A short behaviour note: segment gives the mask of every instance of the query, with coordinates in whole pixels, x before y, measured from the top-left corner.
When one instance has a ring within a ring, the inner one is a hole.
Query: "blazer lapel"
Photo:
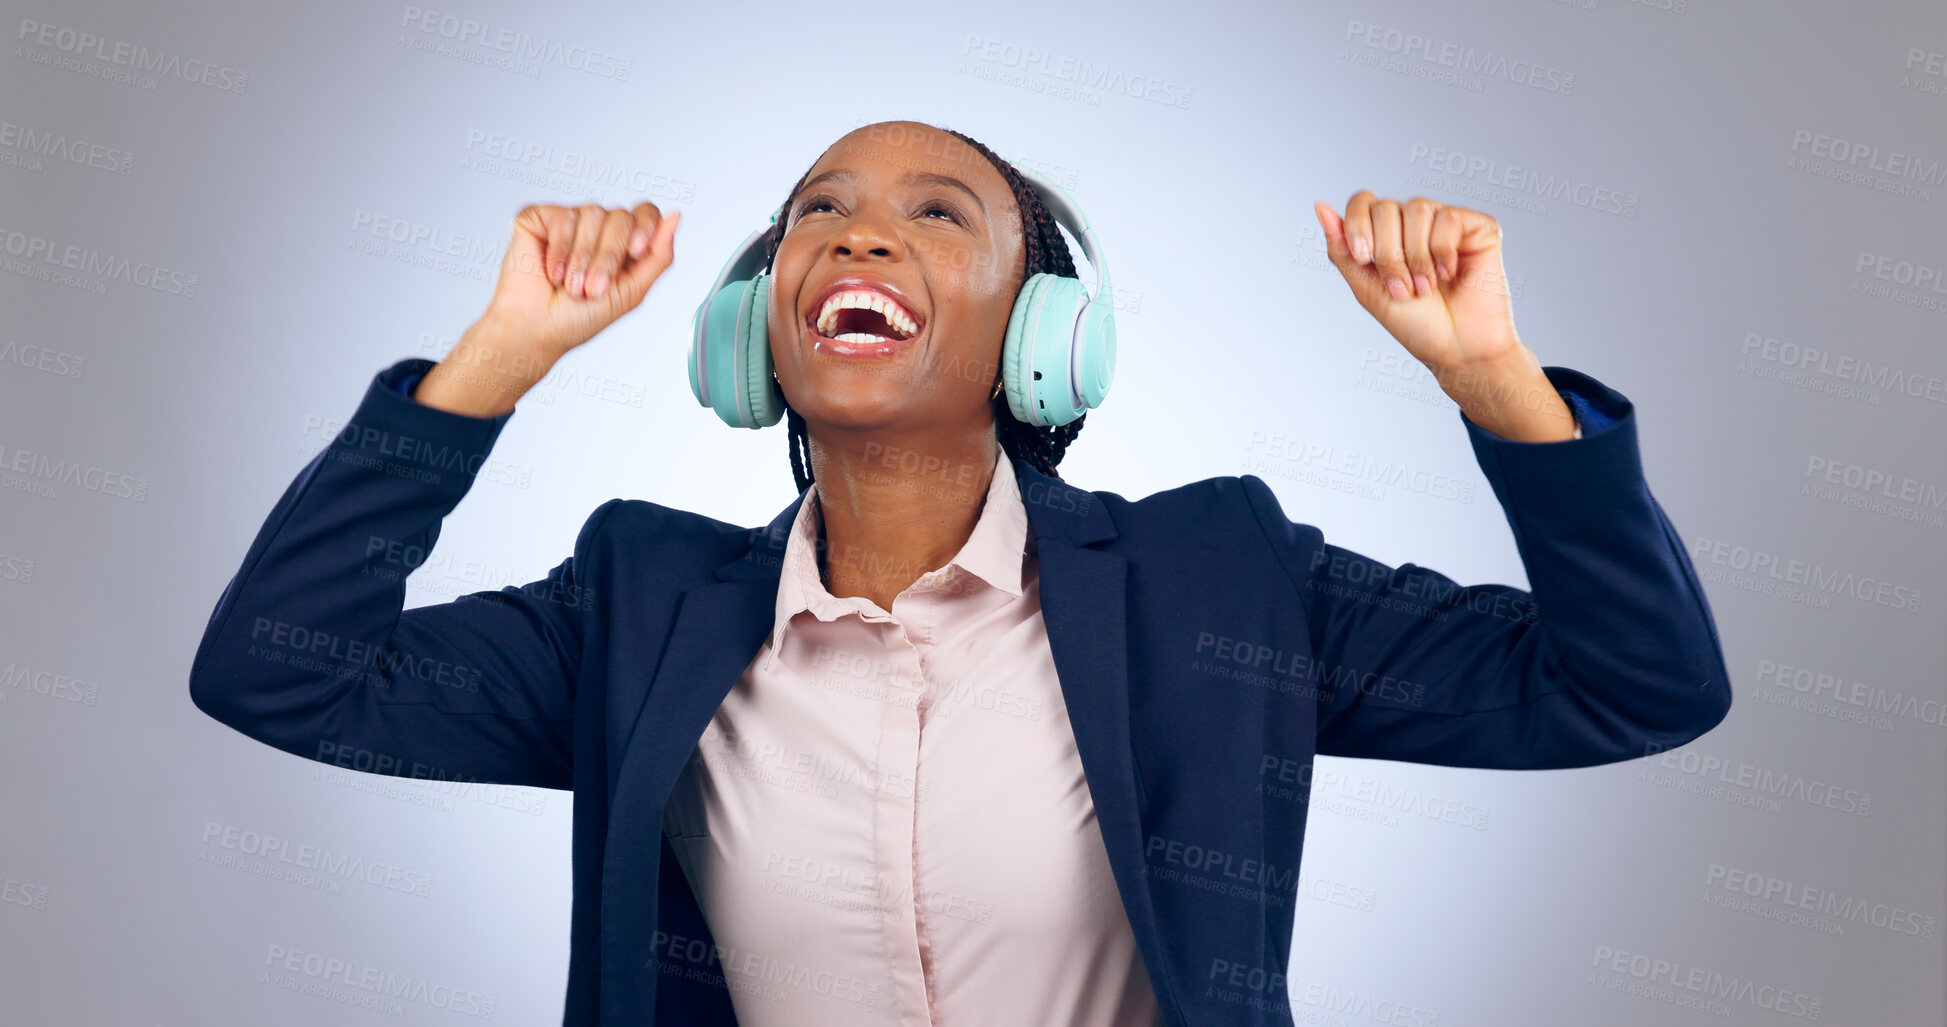
[[[666,651],[651,682],[622,693],[610,715],[630,725],[610,749],[611,797],[603,862],[601,929],[602,1022],[646,1024],[654,1021],[654,1006],[642,985],[656,979],[655,924],[649,912],[657,899],[659,877],[645,871],[644,862],[661,852],[661,819],[658,814],[712,716],[760,648],[773,623],[785,541],[803,499],[798,497],[765,528],[753,530],[748,552],[716,569],[715,580],[683,591]]]
[[[1131,745],[1127,633],[1126,560],[1120,555],[1087,546],[1119,536],[1098,496],[1042,474],[1017,457],[1013,460],[1037,551],[1042,612],[1051,651],[1092,800],[1116,883],[1161,1007],[1179,1009],[1149,889],[1137,783]]]

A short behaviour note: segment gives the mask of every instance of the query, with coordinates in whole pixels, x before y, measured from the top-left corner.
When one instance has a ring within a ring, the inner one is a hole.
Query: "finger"
[[[683,214],[676,210],[666,217],[660,217],[647,245],[643,257],[626,263],[616,280],[615,287],[617,300],[629,307],[640,301],[652,284],[673,261],[673,237]]]
[[[1351,223],[1337,216],[1330,206],[1321,201],[1314,205],[1325,227],[1328,258],[1345,279],[1355,298],[1365,309],[1376,314],[1385,302],[1377,274],[1367,265],[1361,263],[1354,255],[1350,247]]]
[[[633,208],[634,227],[627,250],[630,257],[639,259],[647,252],[650,241],[663,217],[657,205],[646,201]]]
[[[1345,236],[1345,223],[1325,201],[1316,201],[1314,207],[1314,212],[1320,222],[1325,239],[1328,259],[1343,271],[1346,263],[1351,259]]]
[[[1458,246],[1463,228],[1459,209],[1443,205],[1435,214],[1429,233],[1429,251],[1441,281],[1449,282],[1453,279],[1458,262]]]
[[[635,228],[633,215],[627,210],[616,208],[606,212],[589,270],[587,295],[599,298],[607,289],[617,268],[626,254],[626,248]]]
[[[1373,258],[1374,267],[1389,295],[1396,300],[1407,300],[1411,295],[1407,282],[1409,272],[1405,263],[1403,214],[1399,202],[1384,198],[1372,204]]]
[[[1356,262],[1362,265],[1370,263],[1374,254],[1371,209],[1376,197],[1370,191],[1362,190],[1355,193],[1348,201],[1345,214],[1345,231],[1350,250]]]
[[[566,283],[566,267],[572,246],[576,217],[574,209],[554,205],[543,208],[543,214],[547,228],[547,247],[544,258],[550,284],[558,289]]]
[[[595,205],[585,205],[576,209],[576,220],[571,251],[567,263],[567,292],[575,298],[585,298],[586,276],[606,213],[604,209]]]
[[[1441,205],[1424,197],[1413,197],[1403,207],[1403,236],[1406,266],[1411,278],[1411,294],[1415,297],[1428,295],[1432,290],[1432,279],[1435,272],[1429,246],[1432,223]]]

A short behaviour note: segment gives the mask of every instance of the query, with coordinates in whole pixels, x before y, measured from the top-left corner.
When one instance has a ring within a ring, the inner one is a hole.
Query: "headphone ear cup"
[[[1032,380],[1034,425],[1057,426],[1069,423],[1086,412],[1087,407],[1075,405],[1072,387],[1072,361],[1078,340],[1078,317],[1089,300],[1080,279],[1051,275],[1038,276],[1046,278],[1034,297],[1025,335],[1031,349],[1024,359]]]
[[[768,343],[768,313],[769,275],[759,275],[755,280],[734,280],[725,284],[698,313],[701,322],[696,329],[688,369],[692,392],[700,404],[708,406],[731,427],[760,428],[773,424],[782,417],[783,397],[771,379],[772,365]]]
[[[1029,277],[1018,293],[1004,337],[1001,372],[1010,411],[1017,420],[1034,426],[1041,423],[1036,410],[1040,402],[1036,395],[1037,385],[1032,372],[1033,325],[1038,319],[1041,293],[1051,276],[1042,272]]]
[[[747,290],[746,302],[740,305],[735,343],[740,371],[732,380],[740,386],[739,391],[744,404],[739,420],[743,427],[759,428],[773,426],[782,416],[784,407],[782,393],[773,379],[774,365],[768,341],[768,319],[771,276],[761,273]]]

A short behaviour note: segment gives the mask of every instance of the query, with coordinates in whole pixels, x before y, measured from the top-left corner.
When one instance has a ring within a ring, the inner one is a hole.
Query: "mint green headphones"
[[[1020,290],[1010,316],[1003,345],[1001,375],[1010,409],[1018,420],[1037,427],[1067,424],[1102,403],[1113,378],[1115,343],[1110,277],[1094,234],[1078,205],[1061,189],[1033,171],[1017,168],[1056,220],[1078,240],[1098,279],[1094,296],[1086,295],[1081,279],[1042,273],[1031,275]],[[774,424],[783,416],[784,400],[775,378],[767,331],[770,275],[763,272],[765,227],[748,236],[725,265],[693,319],[693,341],[688,360],[689,384],[698,402],[733,427],[760,428]],[[769,219],[773,226],[784,212],[781,206]]]

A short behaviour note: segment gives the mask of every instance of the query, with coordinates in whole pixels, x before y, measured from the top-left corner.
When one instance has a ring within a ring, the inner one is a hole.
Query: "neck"
[[[820,561],[828,591],[836,597],[866,597],[890,612],[893,599],[922,575],[946,565],[966,543],[978,521],[1000,451],[991,423],[966,434],[915,436],[903,433],[896,443],[882,437],[824,433],[811,439],[809,448],[821,536]]]

